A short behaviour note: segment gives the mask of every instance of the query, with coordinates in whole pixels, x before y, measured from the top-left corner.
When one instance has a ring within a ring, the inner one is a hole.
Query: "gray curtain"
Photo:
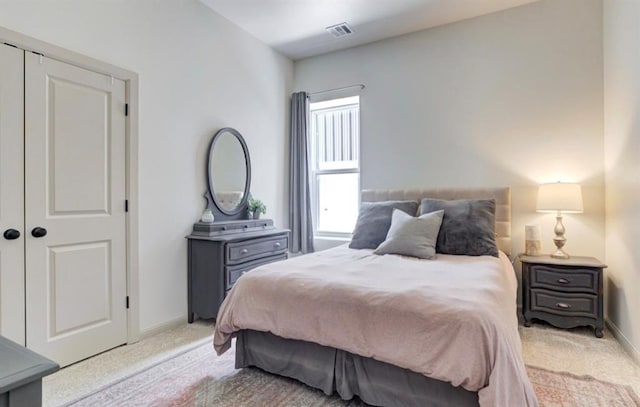
[[[314,252],[312,218],[310,196],[308,139],[309,129],[309,98],[307,92],[292,93],[291,102],[290,143],[289,218],[289,226],[291,230],[290,249],[291,253],[307,253]]]

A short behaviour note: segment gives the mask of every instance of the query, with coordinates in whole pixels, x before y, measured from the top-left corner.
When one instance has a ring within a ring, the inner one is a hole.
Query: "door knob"
[[[47,231],[45,228],[39,227],[35,227],[31,232],[32,236],[36,238],[44,237],[47,233]]]
[[[14,240],[19,238],[21,234],[20,233],[18,230],[14,229],[7,229],[4,233],[3,235],[5,239],[10,240]]]

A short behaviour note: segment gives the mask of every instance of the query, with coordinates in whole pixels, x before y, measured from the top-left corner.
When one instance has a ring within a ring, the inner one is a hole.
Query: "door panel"
[[[109,127],[110,109],[110,91],[91,88],[55,78],[49,78],[50,131],[48,132],[49,156],[50,187],[49,196],[49,215],[107,214],[110,200],[109,191],[110,164],[109,159],[110,135]],[[85,185],[82,190],[77,185]]]
[[[49,247],[49,264],[50,298],[55,299],[50,305],[53,318],[50,325],[50,338],[92,328],[107,323],[111,320],[111,292],[109,283],[111,278],[109,264],[110,242],[102,242],[66,245],[55,247]],[[78,286],[83,288],[79,291],[74,288]]]
[[[4,44],[0,44],[0,334],[16,342],[24,345],[25,341],[24,257],[24,166],[23,99],[24,51]],[[3,235],[7,229],[14,229],[21,233],[21,237],[11,240],[4,239]]]
[[[25,60],[26,177],[26,248],[27,346],[64,366],[126,342],[127,326],[126,310],[125,185],[125,85],[122,81],[27,52]],[[48,234],[38,238],[31,236],[31,230],[37,227],[45,228]]]

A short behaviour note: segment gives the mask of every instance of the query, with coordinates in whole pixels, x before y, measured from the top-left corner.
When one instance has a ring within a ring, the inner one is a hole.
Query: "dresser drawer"
[[[598,294],[599,280],[598,282],[599,275],[598,271],[582,268],[575,268],[570,270],[563,270],[562,268],[543,265],[533,265],[530,269],[531,274],[530,276],[532,288],[544,288],[552,290],[558,290],[566,292],[584,292]]]
[[[226,291],[230,290],[240,276],[253,269],[259,266],[270,263],[287,259],[287,254],[281,254],[272,256],[234,266],[229,266],[225,267],[226,283]]]
[[[226,264],[230,265],[242,263],[260,258],[274,255],[284,253],[288,250],[288,235],[283,235],[279,236],[273,236],[264,238],[254,239],[247,241],[235,242],[227,244],[226,253]]]
[[[565,294],[539,289],[531,289],[531,311],[539,311],[568,316],[577,316],[598,318],[598,296],[587,294]]]

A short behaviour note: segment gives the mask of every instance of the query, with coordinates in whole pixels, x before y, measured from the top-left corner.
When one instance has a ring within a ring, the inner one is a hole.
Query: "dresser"
[[[211,223],[196,223],[192,233],[188,237],[188,319],[191,324],[196,318],[208,319],[216,318],[220,305],[235,283],[242,275],[261,265],[288,259],[289,230],[274,228],[272,220],[264,219],[262,220],[242,220]]]
[[[568,328],[587,325],[595,327],[595,336],[599,338],[603,336],[604,321],[603,312],[603,269],[608,267],[593,257],[572,257],[568,259],[558,259],[547,256],[519,256],[522,266],[522,287],[524,324],[528,327],[533,319],[543,320],[557,327]]]
[[[42,378],[58,370],[59,366],[52,361],[20,345],[0,336],[0,407],[36,407],[42,405]]]

